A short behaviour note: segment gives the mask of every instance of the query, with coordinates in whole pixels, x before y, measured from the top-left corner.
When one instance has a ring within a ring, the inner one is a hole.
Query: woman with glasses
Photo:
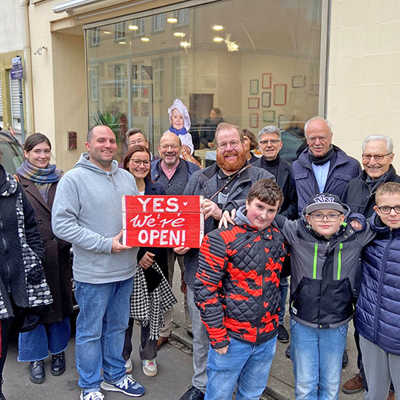
[[[150,162],[151,158],[149,150],[145,147],[140,145],[134,145],[124,158],[123,163],[123,168],[131,173],[135,179],[137,188],[140,195],[165,195],[165,191],[160,184],[152,182],[150,175]],[[143,261],[148,260],[155,261],[159,266],[164,276],[168,275],[167,256],[167,252],[165,248],[147,248],[141,247],[137,256],[138,265],[143,268],[148,291],[151,292],[155,290],[161,282],[161,276],[151,267],[145,269]],[[150,324],[146,324],[141,323],[141,334],[140,357],[142,361],[142,365],[143,373],[148,376],[153,376],[157,375],[158,371],[156,359],[157,353],[157,341],[158,337],[151,337]],[[130,358],[132,347],[133,318],[131,318],[126,333],[123,355],[126,362],[127,373],[132,371],[132,364]]]
[[[40,322],[35,329],[19,335],[18,360],[22,362],[30,362],[30,379],[33,383],[40,384],[45,380],[44,360],[51,354],[51,374],[55,376],[63,374],[65,370],[65,351],[71,334],[70,319],[73,310],[72,293],[72,272],[70,258],[70,244],[56,238],[52,230],[51,223],[52,207],[57,186],[62,174],[54,165],[50,164],[51,152],[51,144],[48,138],[39,132],[29,136],[24,143],[24,151],[25,161],[17,170],[17,176],[35,212],[35,217],[45,249],[45,255],[43,264],[46,276],[54,301],[49,310],[42,315]]]

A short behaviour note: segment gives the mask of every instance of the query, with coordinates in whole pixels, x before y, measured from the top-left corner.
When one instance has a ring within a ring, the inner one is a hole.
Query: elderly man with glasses
[[[291,167],[289,163],[281,158],[279,154],[282,148],[281,133],[279,128],[272,125],[268,125],[261,129],[258,135],[258,141],[259,147],[263,156],[253,163],[253,165],[266,170],[275,176],[277,183],[283,192],[284,198],[279,213],[290,219],[295,219],[297,216],[297,197],[295,185],[291,171]],[[288,280],[286,276],[281,275],[280,285],[281,293],[281,300],[279,317],[278,340],[282,343],[289,343],[289,335],[284,325],[284,318],[286,307],[286,301],[288,289]],[[282,271],[290,271],[288,256],[285,261],[285,266]]]
[[[367,217],[371,216],[374,211],[376,189],[382,184],[386,182],[396,182],[400,183],[400,176],[398,176],[392,164],[394,158],[392,138],[380,135],[373,135],[366,138],[362,145],[362,164],[364,169],[360,175],[349,182],[347,189],[344,195],[344,202],[350,207],[352,212],[360,213]],[[359,335],[356,330],[354,335],[358,353],[357,364],[360,372],[343,384],[342,391],[347,394],[351,394],[359,392],[367,388],[359,345]]]

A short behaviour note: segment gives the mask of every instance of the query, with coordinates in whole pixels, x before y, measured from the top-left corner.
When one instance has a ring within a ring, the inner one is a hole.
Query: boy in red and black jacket
[[[200,250],[199,269],[196,275],[195,290],[196,303],[200,310],[202,320],[207,330],[211,346],[208,356],[207,367],[208,383],[204,400],[231,400],[233,391],[237,383],[236,400],[259,398],[266,386],[270,368],[276,349],[276,339],[279,317],[280,292],[279,288],[282,265],[286,255],[283,235],[274,225],[274,219],[283,199],[282,192],[276,183],[269,179],[262,179],[254,184],[250,190],[245,205],[236,212],[235,225],[226,229],[211,231],[204,239]]]

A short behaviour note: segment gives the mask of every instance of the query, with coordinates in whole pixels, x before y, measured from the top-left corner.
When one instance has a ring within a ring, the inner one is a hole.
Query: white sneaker
[[[85,394],[84,395],[84,391],[81,391],[80,398],[80,400],[104,400],[104,396],[101,392],[97,391],[89,392]]]
[[[133,370],[133,367],[131,359],[129,358],[126,362],[125,364],[126,374],[131,374]]]
[[[156,376],[158,372],[158,371],[156,359],[152,359],[154,360],[143,360],[142,363],[142,367],[143,373],[147,376],[151,376],[149,377]]]

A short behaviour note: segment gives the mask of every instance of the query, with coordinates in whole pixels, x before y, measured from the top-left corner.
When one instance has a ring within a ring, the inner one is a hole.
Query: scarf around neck
[[[176,134],[177,136],[181,135],[185,135],[187,132],[186,128],[184,126],[183,128],[178,130],[179,129],[177,129],[172,126],[170,126],[169,131],[170,131]]]
[[[322,165],[332,160],[335,156],[336,152],[334,146],[331,146],[331,148],[329,150],[324,156],[320,157],[315,157],[309,150],[309,158],[312,163],[316,165]]]
[[[49,164],[47,168],[39,168],[34,166],[26,159],[21,166],[17,169],[17,173],[23,177],[36,183],[43,184],[48,184],[57,182],[60,180],[62,172],[57,169],[55,165],[51,165]]]

